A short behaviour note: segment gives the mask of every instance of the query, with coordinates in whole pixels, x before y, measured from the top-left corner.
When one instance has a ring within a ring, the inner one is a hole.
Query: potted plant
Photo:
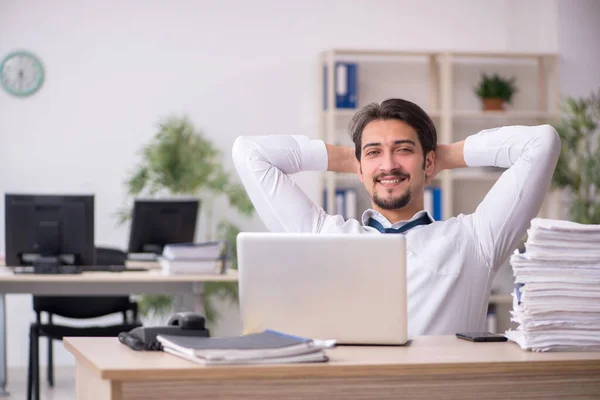
[[[231,177],[223,168],[219,151],[186,117],[170,117],[160,123],[158,132],[141,151],[141,161],[126,181],[128,204],[117,212],[120,223],[127,222],[131,218],[132,198],[139,196],[161,197],[190,196],[202,198],[201,214],[206,222],[207,232],[206,239],[228,239],[234,248],[232,268],[237,268],[235,246],[236,236],[239,231],[237,226],[224,219],[217,224],[216,234],[213,234],[212,203],[217,196],[224,196],[234,210],[245,216],[252,216],[254,209],[243,187],[233,181]],[[204,297],[206,317],[209,322],[214,322],[217,315],[211,300],[216,296],[237,301],[237,284],[225,282],[207,282],[204,286]],[[173,308],[173,297],[166,295],[144,295],[139,298],[140,314],[147,316],[165,317]]]
[[[572,221],[587,224],[600,224],[600,90],[587,97],[577,99],[568,97],[561,104],[562,117],[555,127],[561,139],[562,145],[560,156],[552,180],[553,186],[567,191],[570,197],[570,203],[569,216]]]
[[[483,73],[479,84],[475,89],[475,93],[481,98],[483,105],[483,110],[487,111],[494,110],[504,110],[504,103],[511,103],[512,97],[517,91],[515,83],[516,77],[504,78],[497,74],[489,75]]]

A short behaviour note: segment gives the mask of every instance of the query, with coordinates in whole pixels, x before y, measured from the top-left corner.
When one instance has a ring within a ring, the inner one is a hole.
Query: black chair
[[[30,335],[27,400],[31,400],[33,395],[36,400],[40,398],[39,359],[39,337],[48,337],[48,382],[51,388],[54,384],[53,369],[53,355],[52,346],[53,340],[61,340],[65,337],[73,336],[78,337],[116,337],[120,333],[142,325],[138,322],[138,314],[137,303],[131,301],[129,296],[71,296],[67,297],[33,296],[33,307],[36,313],[36,321],[30,325]],[[119,325],[75,327],[54,324],[52,318],[54,314],[62,317],[78,319],[95,318],[115,313],[123,313],[123,323]],[[96,248],[96,265],[124,265],[127,257],[125,253],[119,250],[106,248]],[[48,315],[48,323],[42,323],[41,313],[45,311]]]

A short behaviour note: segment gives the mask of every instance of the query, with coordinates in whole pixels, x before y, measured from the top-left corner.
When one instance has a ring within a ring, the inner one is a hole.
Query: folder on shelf
[[[342,215],[346,219],[356,219],[358,210],[357,207],[357,194],[356,189],[352,188],[337,188],[335,196],[335,209],[329,212],[336,215]],[[323,208],[327,210],[327,191],[324,191]]]
[[[441,187],[434,187],[430,186],[425,188],[424,197],[424,208],[436,221],[440,221],[443,217],[442,208]]]
[[[335,101],[335,108],[352,109],[357,108],[357,64],[345,62],[338,62],[335,64],[334,79]],[[323,69],[324,79],[324,86],[323,90],[324,96],[324,109],[327,110],[327,99],[328,79],[327,66],[325,65]]]

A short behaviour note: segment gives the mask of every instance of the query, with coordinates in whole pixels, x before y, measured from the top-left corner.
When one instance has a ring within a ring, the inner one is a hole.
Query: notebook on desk
[[[335,346],[335,341],[331,340],[305,339],[273,331],[267,331],[258,333],[235,337],[214,338],[177,336],[173,335],[158,335],[157,339],[162,345],[165,352],[202,364],[259,364],[311,362],[321,362],[329,360],[323,350]]]
[[[406,257],[405,239],[403,235],[316,234],[243,233],[237,236],[240,308],[244,334],[272,329],[304,337],[315,337],[335,339],[339,344],[403,344],[407,342]]]

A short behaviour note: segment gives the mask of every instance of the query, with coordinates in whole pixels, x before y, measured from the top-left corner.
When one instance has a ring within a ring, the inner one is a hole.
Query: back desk
[[[153,268],[147,271],[103,272],[91,272],[69,275],[64,274],[52,275],[26,274],[14,274],[12,267],[0,267],[0,395],[4,394],[7,382],[6,321],[6,305],[5,298],[6,294],[21,293],[39,295],[102,295],[137,294],[189,294],[192,310],[204,314],[203,293],[203,283],[210,281],[237,281],[237,271],[231,269],[228,274],[220,275],[194,274],[186,275],[163,275],[160,269]],[[135,267],[152,267],[153,264],[136,263]]]

